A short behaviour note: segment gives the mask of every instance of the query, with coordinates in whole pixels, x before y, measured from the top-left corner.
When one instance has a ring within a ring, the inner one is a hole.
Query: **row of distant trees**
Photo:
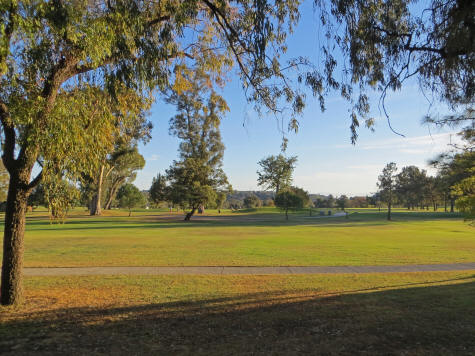
[[[455,207],[465,213],[468,219],[475,219],[475,132],[472,126],[464,129],[461,134],[464,141],[463,145],[454,147],[452,151],[445,153],[434,159],[431,163],[437,170],[437,175],[429,176],[426,171],[415,166],[404,166],[399,172],[395,162],[388,163],[378,178],[379,191],[372,197],[376,204],[386,203],[388,210],[388,220],[391,220],[391,207],[395,205],[403,206],[409,209],[428,209],[432,207],[434,211],[443,206],[445,211],[454,212]]]

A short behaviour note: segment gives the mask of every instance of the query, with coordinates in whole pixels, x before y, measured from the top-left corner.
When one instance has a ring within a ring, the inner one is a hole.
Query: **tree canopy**
[[[393,162],[389,162],[384,168],[381,174],[378,178],[378,186],[381,198],[381,200],[387,203],[388,207],[387,220],[391,220],[391,208],[393,201],[394,197],[395,183],[395,174],[397,170],[396,164]]]
[[[291,189],[285,189],[277,193],[274,199],[275,206],[285,211],[286,220],[288,220],[288,211],[290,210],[302,208],[304,207],[304,197],[300,194]]]
[[[280,190],[289,187],[292,182],[292,176],[297,160],[296,156],[286,158],[282,153],[277,156],[269,156],[259,161],[258,164],[261,168],[257,171],[258,177],[258,186],[262,186],[265,189],[270,189],[275,191],[275,194],[278,194]]]
[[[143,193],[134,185],[129,183],[125,183],[127,184],[122,185],[119,190],[117,195],[119,202],[120,207],[125,208],[129,210],[129,216],[131,216],[132,209],[145,203],[145,199]]]
[[[4,236],[5,246],[2,267],[2,304],[11,304],[20,300],[21,293],[21,274],[25,213],[28,196],[41,179],[57,180],[66,173],[72,178],[84,172],[97,172],[101,159],[108,153],[117,127],[117,119],[126,120],[130,111],[141,110],[144,102],[155,92],[173,88],[178,91],[187,87],[186,72],[190,69],[205,72],[210,84],[222,84],[230,68],[236,64],[249,101],[275,112],[281,110],[283,103],[291,102],[295,114],[302,111],[302,96],[285,81],[285,74],[279,58],[285,50],[286,35],[298,21],[298,3],[276,1],[273,7],[265,2],[235,1],[230,2],[198,1],[162,1],[158,2],[121,0],[109,1],[11,1],[0,1],[0,115],[3,162],[10,175],[10,188],[7,200]],[[31,176],[33,167],[40,160],[43,169],[33,180]],[[116,116],[118,110],[126,115]]]
[[[158,174],[157,177],[152,178],[152,183],[149,192],[151,202],[155,205],[158,206],[158,204],[162,202],[167,201],[168,197],[167,196],[167,189],[166,178],[164,175]]]
[[[363,118],[368,126],[373,126],[373,118],[369,117],[370,107],[367,89],[380,91],[382,108],[389,119],[383,102],[388,90],[399,90],[407,79],[416,78],[427,97],[442,100],[454,110],[462,113],[458,115],[452,115],[448,122],[473,120],[473,110],[471,118],[464,109],[472,108],[475,92],[475,47],[474,2],[469,0],[404,0],[400,1],[382,0],[361,1],[351,0],[314,0],[327,42],[322,46],[323,62],[323,69],[309,72],[300,79],[310,83],[320,83],[319,95],[323,109],[325,88],[338,90],[342,97],[354,104],[351,114],[352,141],[356,141],[359,118]],[[432,121],[444,122],[436,118]]]
[[[219,128],[222,116],[229,110],[225,101],[205,84],[204,80],[196,74],[195,79],[188,90],[178,93],[173,93],[168,100],[176,104],[177,114],[170,121],[170,133],[181,140],[179,151],[180,160],[174,161],[172,165],[167,171],[167,179],[170,183],[169,189],[171,196],[171,200],[192,210],[186,215],[185,220],[189,220],[198,208],[216,200],[216,194],[220,191],[229,190],[229,184],[226,176],[222,168],[222,161],[224,150]]]

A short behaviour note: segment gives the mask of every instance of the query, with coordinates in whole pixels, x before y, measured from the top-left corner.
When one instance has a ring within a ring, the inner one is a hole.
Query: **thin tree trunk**
[[[453,213],[454,213],[454,211],[455,199],[451,197],[450,198],[450,212]]]
[[[97,186],[97,190],[95,195],[93,198],[90,210],[90,215],[100,215],[102,214],[101,207],[101,202],[102,188],[104,169],[104,165],[101,165],[101,167],[98,181]]]
[[[387,219],[389,222],[391,219],[391,202],[388,202],[388,206]]]
[[[119,188],[123,182],[125,180],[119,180],[113,184],[110,190],[109,195],[105,204],[104,209],[109,210],[111,209],[111,206],[114,199],[117,194]]]
[[[184,219],[184,221],[189,221],[194,214],[196,210],[197,209],[193,207],[191,211],[187,213]]]
[[[286,219],[288,222],[288,209],[285,210]]]

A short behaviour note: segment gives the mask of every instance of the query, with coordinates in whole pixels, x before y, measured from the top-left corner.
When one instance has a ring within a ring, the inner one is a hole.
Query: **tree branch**
[[[43,174],[43,170],[41,170],[41,171],[28,185],[28,190],[31,192],[40,182],[42,178]]]

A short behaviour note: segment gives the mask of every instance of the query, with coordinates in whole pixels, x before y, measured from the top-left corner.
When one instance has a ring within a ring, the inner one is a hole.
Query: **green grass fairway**
[[[165,212],[141,211],[129,218],[126,212],[117,211],[111,212],[116,216],[89,217],[83,212],[76,211],[63,225],[51,225],[44,212],[36,212],[28,215],[25,255],[25,265],[31,267],[76,266],[216,266],[341,265],[369,265],[473,262],[475,258],[475,229],[463,221],[459,215],[440,213],[398,211],[394,215],[394,222],[385,221],[385,213],[372,210],[361,210],[350,215],[349,219],[308,217],[305,211],[291,216],[288,222],[275,208],[239,213],[226,212],[220,215],[213,212],[206,216],[198,216],[188,223],[182,221],[182,214],[171,215]]]
[[[475,271],[466,272],[410,273],[357,275],[251,276],[123,276],[31,278],[26,279],[26,303],[17,307],[0,307],[0,353],[8,355],[198,355],[356,355],[473,355],[475,351]]]

